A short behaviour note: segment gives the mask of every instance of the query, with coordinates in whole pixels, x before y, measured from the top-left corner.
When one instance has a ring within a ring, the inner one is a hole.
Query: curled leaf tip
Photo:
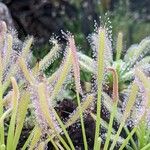
[[[113,102],[119,101],[118,100],[118,76],[117,71],[113,68],[109,67],[111,68],[107,68],[108,71],[112,72],[113,78]]]
[[[0,21],[0,33],[3,33],[7,31],[7,26],[5,22],[4,21]]]

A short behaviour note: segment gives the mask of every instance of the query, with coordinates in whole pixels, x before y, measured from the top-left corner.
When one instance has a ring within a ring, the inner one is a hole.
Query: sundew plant
[[[24,43],[22,47],[22,51],[13,51],[13,35],[9,33],[4,22],[1,22],[1,37],[0,41],[1,47],[0,66],[1,90],[0,95],[1,99],[0,104],[0,150],[6,150],[17,149],[28,107],[30,102],[33,106],[34,110],[35,120],[33,129],[21,148],[22,150],[29,149],[36,149],[43,150],[47,148],[50,149],[47,145],[51,144],[51,149],[62,150],[68,150],[89,149],[98,150],[102,149],[107,150],[123,149],[140,150],[138,149],[147,150],[150,148],[150,142],[149,138],[150,132],[150,105],[149,100],[150,96],[149,64],[150,39],[146,37],[140,44],[131,46],[127,51],[126,54],[122,54],[123,44],[123,34],[119,32],[116,46],[115,57],[113,57],[112,42],[107,26],[101,26],[96,28],[94,33],[88,38],[93,52],[93,59],[87,56],[78,51],[73,35],[68,32],[63,34],[67,42],[64,52],[61,46],[55,38],[52,38],[53,47],[47,55],[39,62],[34,66],[30,65],[33,57],[30,51],[33,38],[28,38]],[[65,91],[69,90],[68,86],[71,82],[74,86],[75,98],[77,106],[71,114],[66,118],[62,118],[56,108],[58,99],[65,99]],[[86,73],[91,73],[92,77],[92,86],[90,92],[83,92],[81,81],[81,69]],[[63,51],[63,58],[61,64],[54,73],[49,76],[44,74],[45,70],[51,65],[53,65],[54,60],[58,58]],[[73,127],[81,129],[81,143],[74,141],[70,134],[70,129],[74,129]],[[87,129],[86,121],[90,116],[94,125],[93,138],[87,135]],[[9,120],[7,127],[9,132],[5,133],[5,120]],[[6,61],[9,63],[2,63]]]
[[[19,57],[21,57],[26,59],[26,52],[27,54],[30,46],[30,43],[32,43],[32,38],[27,40],[23,46],[22,47],[23,51],[18,52],[14,50],[16,48],[18,40],[13,37],[14,36],[15,36],[12,31],[7,31],[6,23],[1,21],[0,24],[0,46],[1,50],[0,55],[0,149],[3,150],[17,149],[17,147],[20,136],[25,118],[30,98],[29,97],[29,93],[23,90],[20,92],[19,86],[18,86],[20,83],[17,84],[17,80],[20,80],[18,61],[17,61]],[[5,120],[9,119],[9,121]],[[12,39],[14,38],[15,40]]]

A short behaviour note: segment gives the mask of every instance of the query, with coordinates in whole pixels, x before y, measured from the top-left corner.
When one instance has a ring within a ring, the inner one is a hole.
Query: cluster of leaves
[[[120,150],[125,149],[140,149],[144,150],[149,149],[150,145],[149,136],[149,113],[150,105],[149,101],[150,97],[150,82],[148,78],[143,72],[148,73],[149,65],[149,56],[144,57],[150,50],[149,45],[150,41],[149,38],[144,39],[139,45],[132,46],[127,52],[123,59],[121,59],[122,41],[122,33],[119,32],[116,49],[116,59],[113,61],[113,54],[111,46],[111,40],[106,27],[98,27],[92,35],[90,39],[90,44],[92,45],[93,55],[93,59],[77,51],[73,35],[69,33],[63,33],[68,42],[65,51],[63,52],[64,57],[60,66],[54,73],[49,76],[44,75],[45,70],[50,66],[59,55],[62,48],[54,38],[51,40],[54,45],[50,52],[39,62],[33,67],[31,63],[33,57],[30,49],[33,39],[32,37],[27,39],[22,46],[22,51],[18,52],[14,51],[16,44],[12,32],[8,31],[4,22],[0,22],[1,27],[0,30],[1,37],[0,42],[1,49],[0,58],[0,110],[0,150],[5,150],[16,149],[20,138],[29,103],[31,102],[34,108],[34,112],[36,117],[35,126],[21,149],[37,149],[44,150],[49,141],[56,150],[62,149],[73,150],[80,148],[80,146],[76,147],[70,137],[68,132],[68,128],[77,122],[81,125],[84,149],[89,150],[85,128],[85,121],[87,116],[90,115],[95,123],[95,134],[93,149],[95,150],[102,149],[106,150],[108,149],[112,150],[116,148]],[[78,106],[67,120],[62,120],[55,109],[57,99],[64,98],[64,91],[66,91],[67,86],[70,81],[74,84],[75,94]],[[85,70],[91,73],[93,77],[93,83],[91,91],[88,93],[84,92],[80,82],[80,67]],[[101,113],[103,104],[109,113],[108,120],[104,120]],[[8,132],[6,135],[5,126],[5,120],[10,117],[9,126],[7,122]],[[119,93],[126,95],[122,100],[119,96]],[[118,125],[117,130],[113,127],[116,121]],[[122,134],[123,129],[127,134],[124,138]],[[106,132],[102,131],[105,128]]]

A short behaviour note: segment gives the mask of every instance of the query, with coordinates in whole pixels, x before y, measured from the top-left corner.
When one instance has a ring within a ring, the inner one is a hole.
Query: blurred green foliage
[[[62,19],[64,24],[62,29],[65,31],[70,31],[75,37],[76,44],[79,50],[80,51],[81,51],[87,55],[91,56],[91,51],[90,46],[87,39],[87,36],[94,31],[94,20],[99,24],[103,22],[105,23],[108,17],[110,18],[112,29],[112,35],[113,41],[116,41],[117,34],[121,31],[123,33],[124,45],[123,44],[124,49],[129,48],[128,47],[134,43],[138,43],[145,37],[150,35],[150,22],[148,22],[147,18],[142,18],[143,16],[136,10],[132,10],[133,6],[133,1],[131,4],[131,0],[115,0],[117,1],[109,0],[92,0],[94,1],[88,0],[87,1],[81,0],[71,0],[66,2],[69,4],[69,7],[72,7],[71,18],[69,17],[68,16],[67,12],[63,15],[61,19]],[[34,50],[34,54],[38,60],[42,59],[50,50],[52,45],[46,44],[45,45],[39,48],[35,48]],[[49,70],[55,70],[59,65],[59,61],[58,63],[57,61],[53,63],[52,68],[48,68],[47,73],[48,74],[49,74]],[[87,81],[88,76],[82,78]],[[135,5],[140,2],[134,2]],[[65,42],[65,39],[60,42]],[[99,16],[101,16],[101,19],[99,19]],[[107,16],[105,15],[107,12]],[[81,72],[81,76],[83,76],[82,74]],[[112,44],[115,45],[115,43]]]
[[[128,48],[131,44],[140,42],[140,40],[149,35],[150,35],[150,22],[144,18],[140,17],[141,13],[136,11],[138,10],[133,11],[131,5],[131,1],[129,0],[123,1],[125,0],[119,0],[114,2],[113,0],[98,0],[93,2],[95,2],[95,9],[93,10],[96,14],[98,16],[105,16],[105,13],[108,13],[108,17],[110,17],[112,28],[112,36],[116,38],[116,34],[121,31],[122,32],[124,33],[124,40],[126,41],[126,45]],[[79,19],[72,21],[66,21],[66,26],[69,31],[73,32],[76,36],[76,40],[78,45],[82,47],[83,49],[87,48],[88,50],[87,42],[86,44],[84,40],[86,36],[83,32],[83,27],[82,23],[83,23],[81,15],[82,15],[82,10],[83,1],[81,0],[71,0],[71,4],[75,6],[77,9],[77,18]],[[93,26],[92,26],[89,31],[93,32]],[[134,2],[134,5],[137,5],[135,4],[140,2]],[[95,21],[99,23],[99,20],[97,20]],[[139,16],[137,19],[136,16]],[[88,19],[88,16],[84,16],[87,17]],[[91,2],[89,1],[88,1],[89,3]]]

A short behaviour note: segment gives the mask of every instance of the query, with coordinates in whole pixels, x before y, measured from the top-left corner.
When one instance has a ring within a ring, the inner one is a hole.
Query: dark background
[[[127,47],[133,43],[139,42],[146,36],[150,35],[150,0],[2,0],[2,2],[6,4],[9,9],[11,15],[13,19],[13,23],[16,29],[18,30],[19,38],[23,38],[28,35],[33,35],[36,40],[36,53],[37,57],[41,57],[45,54],[47,50],[42,50],[49,48],[48,43],[49,38],[51,37],[53,33],[61,36],[61,29],[65,31],[68,30],[75,34],[77,44],[86,52],[88,51],[89,47],[87,43],[86,38],[94,29],[94,19],[99,23],[99,16],[103,16],[107,11],[109,16],[112,23],[113,30],[113,37],[115,38],[118,32],[121,31],[124,33],[124,39],[126,47]]]

